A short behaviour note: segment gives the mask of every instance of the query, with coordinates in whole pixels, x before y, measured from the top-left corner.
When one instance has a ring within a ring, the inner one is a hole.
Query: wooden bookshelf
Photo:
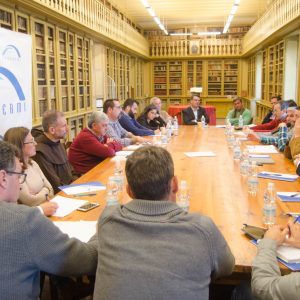
[[[256,75],[255,77],[256,71],[256,57],[254,56],[248,59],[248,98],[254,98],[255,96],[255,83]]]
[[[186,95],[189,96],[190,94],[190,88],[193,87],[203,87],[203,61],[201,60],[190,60],[188,61],[187,62],[187,82]]]
[[[226,96],[235,96],[237,95],[238,81],[238,60],[224,60],[224,78],[223,95]]]
[[[207,90],[207,95],[210,96],[221,96],[222,94],[223,71],[223,64],[222,60],[209,60],[208,63],[207,70],[208,80],[207,85],[208,89]]]
[[[154,95],[161,96],[166,96],[167,94],[167,71],[168,63],[166,62],[154,62]]]
[[[182,61],[172,61],[170,62],[169,63],[169,68],[168,87],[168,94],[171,96],[181,96],[182,94]]]

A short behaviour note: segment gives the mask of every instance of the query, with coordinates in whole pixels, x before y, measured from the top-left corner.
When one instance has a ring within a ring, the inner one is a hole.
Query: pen
[[[298,215],[296,219],[295,217],[294,224],[298,222],[300,219],[300,215]]]
[[[81,197],[90,196],[94,196],[97,194],[95,193],[88,193],[84,194],[74,194],[73,197]]]
[[[284,176],[282,174],[272,173],[266,173],[262,172],[261,175],[265,175],[274,176],[279,176],[277,177]]]
[[[295,197],[299,195],[300,195],[300,193],[298,192],[289,196],[291,197]]]
[[[293,217],[296,217],[300,215],[300,212],[288,212],[284,214],[289,216]]]

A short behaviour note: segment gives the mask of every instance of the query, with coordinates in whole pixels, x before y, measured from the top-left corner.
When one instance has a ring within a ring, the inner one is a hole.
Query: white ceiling
[[[167,29],[175,28],[190,27],[201,28],[201,26],[213,25],[223,27],[226,21],[235,0],[148,0],[148,2],[162,22],[166,25]],[[157,29],[157,26],[142,4],[141,0],[110,0],[111,3],[139,26],[144,29]],[[241,0],[236,14],[232,22],[232,26],[239,25],[252,25],[264,12],[267,8],[274,0]]]

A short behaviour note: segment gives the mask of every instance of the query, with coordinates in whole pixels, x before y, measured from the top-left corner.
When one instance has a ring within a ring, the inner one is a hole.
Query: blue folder
[[[264,178],[268,179],[284,181],[292,182],[297,180],[298,179],[298,175],[296,178],[296,176],[292,178],[290,177],[286,177],[284,176],[285,174],[276,173],[272,174],[264,172],[257,173],[259,178]]]

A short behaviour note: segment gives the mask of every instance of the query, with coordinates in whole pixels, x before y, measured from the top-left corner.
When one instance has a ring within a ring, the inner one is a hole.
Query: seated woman
[[[146,107],[141,115],[138,117],[137,121],[143,126],[150,129],[155,131],[155,130],[164,128],[166,124],[165,123],[161,118],[158,113],[157,108],[155,105],[151,104]]]
[[[14,145],[19,149],[20,153],[20,160],[23,165],[23,169],[26,176],[25,182],[20,185],[19,203],[24,204],[30,206],[39,206],[42,210],[45,215],[50,216],[55,212],[57,208],[57,203],[49,202],[48,200],[53,197],[53,190],[49,182],[44,175],[36,162],[30,159],[30,157],[34,156],[36,152],[35,147],[35,142],[30,132],[30,130],[24,127],[16,127],[8,129],[4,136],[4,140]]]

